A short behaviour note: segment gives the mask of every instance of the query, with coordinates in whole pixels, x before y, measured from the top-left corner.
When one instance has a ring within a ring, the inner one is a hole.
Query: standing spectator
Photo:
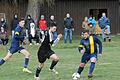
[[[89,30],[90,34],[96,34],[96,30],[95,32],[96,28],[96,23],[95,19],[91,16],[90,17],[88,20]]]
[[[64,43],[67,43],[67,38],[69,35],[69,43],[72,43],[72,31],[74,31],[73,25],[74,27],[73,23],[73,19],[71,18],[69,13],[68,12],[65,19],[64,17]]]
[[[89,30],[88,21],[88,17],[85,17],[83,22],[82,23],[82,28],[85,30]]]
[[[44,17],[44,15],[41,15],[41,20],[39,22],[40,36],[41,42],[42,42],[45,36],[44,36],[46,32],[47,28],[48,30],[47,26],[47,22]]]
[[[6,22],[4,18],[1,18],[0,25],[0,27],[3,27],[5,31],[7,31],[7,27]]]
[[[108,34],[109,36],[111,32],[110,31],[110,20],[107,18],[105,13],[102,13],[102,17],[99,19],[98,23],[100,27],[102,30],[102,37],[104,40],[105,42]],[[109,37],[109,41],[111,41],[110,35]],[[105,30],[106,32],[107,30],[107,36],[106,34]]]
[[[29,41],[31,46],[32,44],[32,40],[35,40],[37,45],[39,45],[39,36],[37,36],[36,31],[35,23],[30,23],[30,27],[29,36]]]
[[[55,26],[57,27],[57,24],[55,20],[54,15],[52,15],[50,16],[49,25],[48,23],[49,28]],[[56,40],[58,33],[57,35],[57,31],[56,30],[53,34],[53,40]]]
[[[8,37],[7,32],[3,29],[5,28],[1,27],[0,32],[0,38],[2,42],[3,45],[7,45],[8,41]]]
[[[26,17],[25,22],[26,32],[26,36],[27,42],[28,44],[29,32],[28,32],[30,28],[30,23],[34,22],[34,21],[31,16],[32,15],[27,15],[27,19]]]
[[[12,31],[12,39],[14,35],[14,31],[18,24],[19,22],[17,13],[16,15],[15,13],[14,18],[11,24],[12,29],[11,27]]]

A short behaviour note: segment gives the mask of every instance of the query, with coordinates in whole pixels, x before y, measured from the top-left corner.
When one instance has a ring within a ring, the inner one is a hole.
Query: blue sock
[[[93,72],[95,67],[95,63],[93,62],[91,62],[89,73],[90,74],[94,73]]]
[[[27,68],[28,67],[29,59],[30,58],[25,58],[24,68]]]
[[[1,59],[0,61],[0,65],[4,64],[5,62],[5,60]]]

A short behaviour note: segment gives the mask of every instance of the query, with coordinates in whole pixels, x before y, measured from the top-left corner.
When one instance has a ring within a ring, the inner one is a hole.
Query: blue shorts
[[[19,52],[19,54],[21,50],[26,49],[22,47],[15,48],[11,47],[8,51],[12,54],[17,53],[15,52]]]
[[[94,57],[95,58],[97,59],[97,54],[96,53],[92,54],[84,53],[81,60],[81,63],[85,63],[86,64],[90,59]]]

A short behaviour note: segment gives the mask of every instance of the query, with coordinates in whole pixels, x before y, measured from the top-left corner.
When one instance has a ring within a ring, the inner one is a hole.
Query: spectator
[[[32,44],[32,40],[35,40],[37,45],[39,45],[39,36],[37,36],[36,32],[36,28],[34,23],[30,23],[30,27],[29,36],[29,41],[31,46]]]
[[[57,28],[57,24],[55,20],[54,15],[51,15],[50,18],[48,26],[51,27],[56,26]],[[56,39],[58,35],[56,30],[53,34],[53,40],[57,40]]]
[[[8,37],[7,32],[3,29],[5,28],[1,27],[0,32],[0,38],[2,42],[3,45],[7,45],[8,41]]]
[[[69,43],[72,43],[72,31],[74,31],[73,25],[74,27],[73,23],[73,19],[71,18],[69,13],[68,12],[65,19],[64,17],[64,43],[67,43],[67,38],[69,35]]]
[[[88,21],[88,17],[85,17],[83,22],[82,23],[82,28],[85,30],[89,30]]]
[[[102,30],[102,38],[104,39],[104,43],[108,37],[109,42],[110,40],[111,42],[110,33],[111,33],[110,30],[110,20],[107,18],[105,13],[102,13],[102,17],[99,19],[98,23],[100,27]],[[105,31],[107,31],[107,35],[106,32]]]
[[[12,39],[14,35],[14,31],[18,24],[19,22],[17,13],[16,15],[15,13],[14,18],[11,24],[12,29],[11,27],[12,31]]]
[[[41,15],[41,20],[39,22],[40,36],[40,41],[42,42],[43,41],[45,36],[44,36],[46,32],[47,28],[48,30],[47,26],[47,22],[44,17],[44,15]]]
[[[1,18],[0,25],[0,27],[3,27],[6,32],[7,30],[7,26],[6,22],[4,18]]]
[[[96,34],[96,30],[95,32],[96,28],[96,23],[95,19],[91,16],[90,17],[88,20],[89,30],[90,34]]]
[[[31,15],[27,15],[27,19],[26,17],[25,21],[26,33],[27,44],[28,42],[29,35],[28,32],[30,28],[30,23],[32,23],[33,22],[34,24],[34,20],[32,19]]]

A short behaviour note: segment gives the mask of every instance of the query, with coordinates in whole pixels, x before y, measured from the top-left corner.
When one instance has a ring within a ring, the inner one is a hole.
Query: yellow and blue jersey
[[[20,42],[24,40],[24,36],[22,31],[22,27],[21,27],[18,25],[15,30],[14,35],[12,39],[11,46],[12,48],[16,48],[20,47]]]
[[[96,37],[98,36],[89,36],[89,38],[85,39],[83,39],[80,41],[79,50],[84,49],[85,49],[85,53],[92,54],[98,53],[97,46],[98,43],[99,47],[99,53],[102,54],[102,42]]]

